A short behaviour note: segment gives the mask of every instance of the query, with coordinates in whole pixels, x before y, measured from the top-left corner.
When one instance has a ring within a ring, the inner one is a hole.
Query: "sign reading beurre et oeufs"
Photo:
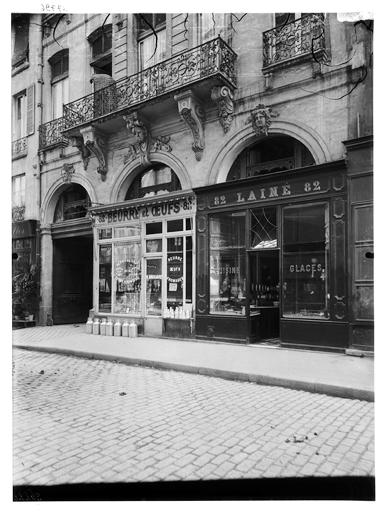
[[[162,217],[186,213],[194,209],[195,202],[194,197],[187,197],[185,198],[166,201],[161,203],[148,205],[144,204],[128,207],[119,208],[118,210],[113,210],[99,213],[97,212],[94,213],[97,224],[109,224],[155,217]]]

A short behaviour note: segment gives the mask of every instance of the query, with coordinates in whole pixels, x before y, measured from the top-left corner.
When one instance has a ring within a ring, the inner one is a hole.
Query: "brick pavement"
[[[192,480],[301,476],[374,475],[373,403],[244,382],[228,381],[206,376],[128,366],[116,363],[14,349],[14,485],[42,484]]]

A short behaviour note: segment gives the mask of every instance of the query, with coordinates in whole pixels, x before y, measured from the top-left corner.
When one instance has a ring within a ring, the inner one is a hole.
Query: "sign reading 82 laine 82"
[[[332,176],[324,177],[317,177],[299,180],[288,180],[275,183],[270,183],[230,190],[225,192],[211,195],[209,201],[209,207],[219,207],[232,204],[237,205],[241,205],[250,202],[257,202],[261,201],[283,199],[291,197],[312,195],[316,194],[325,193],[330,190]]]

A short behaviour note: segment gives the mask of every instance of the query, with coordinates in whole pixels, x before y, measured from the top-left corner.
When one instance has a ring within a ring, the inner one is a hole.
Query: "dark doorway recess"
[[[92,306],[92,267],[93,241],[91,236],[79,236],[75,237],[62,238],[54,240],[53,269],[53,320],[54,324],[58,324],[81,323],[87,320],[89,310]]]

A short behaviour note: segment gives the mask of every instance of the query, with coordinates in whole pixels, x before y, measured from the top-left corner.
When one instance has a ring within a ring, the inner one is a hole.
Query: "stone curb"
[[[13,348],[42,352],[66,355],[91,359],[103,360],[130,365],[135,365],[165,370],[172,370],[215,377],[230,380],[253,382],[257,384],[272,386],[278,386],[320,394],[325,394],[330,396],[374,402],[374,391],[349,387],[332,385],[324,383],[316,383],[287,378],[275,377],[259,374],[255,374],[188,365],[177,363],[171,363],[159,361],[106,354],[95,353],[79,350],[78,351],[62,348],[13,344]]]

